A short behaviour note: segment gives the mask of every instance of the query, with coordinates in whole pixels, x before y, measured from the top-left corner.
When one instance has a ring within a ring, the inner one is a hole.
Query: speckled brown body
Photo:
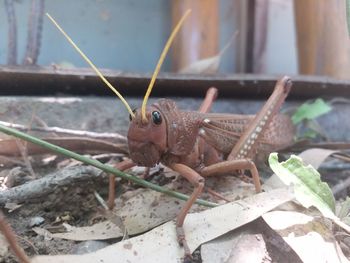
[[[128,137],[130,155],[134,162],[141,166],[151,167],[160,162],[166,165],[174,162],[178,163],[182,163],[198,171],[207,166],[224,159],[231,152],[235,145],[254,119],[255,115],[222,114],[210,113],[201,113],[197,111],[182,111],[178,109],[174,101],[167,99],[161,99],[148,108],[148,114],[153,110],[158,110],[163,117],[164,123],[160,126],[154,125],[150,122],[145,124],[141,121],[137,122],[131,122]],[[292,142],[294,134],[293,124],[288,116],[282,114],[278,114],[273,117],[271,122],[267,124],[266,129],[262,129],[262,133],[252,152],[248,157],[254,159],[255,155],[260,151],[265,153],[275,151],[287,146]],[[141,113],[136,111],[136,117]],[[145,147],[139,147],[142,145],[148,145]]]

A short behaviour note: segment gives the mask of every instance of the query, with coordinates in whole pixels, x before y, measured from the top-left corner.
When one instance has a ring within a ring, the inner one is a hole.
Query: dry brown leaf
[[[287,188],[273,190],[270,192],[261,193],[251,197],[204,211],[199,213],[189,214],[186,218],[184,227],[189,247],[193,251],[201,244],[215,238],[252,221],[268,211],[294,198],[294,196]],[[81,255],[41,256],[34,257],[31,262],[34,263],[52,262],[50,263],[79,262],[89,263],[103,261],[104,263],[115,262],[116,258],[120,262],[175,262],[179,262],[184,254],[183,250],[178,244],[176,236],[176,228],[175,223],[171,221],[156,228],[144,234],[118,243],[89,254]]]
[[[331,231],[323,222],[319,221],[312,217],[304,214],[292,211],[273,211],[267,213],[262,216],[266,223],[279,234],[283,238],[305,263],[310,262],[310,263],[317,262],[349,262],[342,252]]]
[[[293,144],[290,146],[286,147],[283,151],[287,151],[298,152],[306,150],[304,149],[316,148],[327,149],[340,151],[342,150],[346,150],[350,149],[350,143],[346,141],[326,142],[313,142],[309,140],[304,139],[299,141],[298,141]]]
[[[69,224],[63,224],[68,231],[64,233],[54,233],[50,235],[54,238],[59,238],[78,241],[95,240],[103,240],[107,239],[116,238],[123,236],[123,233],[121,229],[110,221],[100,222],[95,224],[91,226],[79,227],[70,226]]]
[[[184,203],[185,202],[149,189],[144,189],[136,195],[132,197],[126,201],[122,208],[118,209],[116,214],[122,218],[128,234],[133,235],[144,232],[172,219],[176,217]],[[172,186],[167,185],[171,190]]]
[[[52,238],[52,233],[47,230],[43,228],[37,227],[33,227],[32,229],[36,234],[44,237],[46,241],[47,240],[51,240],[53,237]]]
[[[9,202],[5,204],[4,208],[7,209],[8,209],[8,213],[10,213],[21,207],[22,207],[23,204],[19,204],[12,202],[13,203]]]
[[[193,251],[201,244],[217,237],[227,232],[249,223],[268,211],[294,198],[294,194],[287,188],[280,188],[271,191],[262,193],[234,202],[223,205],[219,207],[214,208],[198,213],[191,214],[184,227],[187,239],[188,245],[191,251]]]
[[[216,56],[211,57],[197,61],[184,68],[179,71],[179,73],[184,74],[213,74],[217,72],[220,64],[221,57],[220,55],[216,55]]]
[[[267,252],[266,245],[263,238],[261,234],[254,234],[252,231],[246,230],[244,231],[234,231],[230,232],[223,236],[211,241],[206,243],[201,246],[201,254],[202,262],[205,263],[217,262],[218,263],[239,262],[243,263],[254,262],[264,262],[267,256]]]
[[[309,164],[313,166],[316,169],[318,169],[323,162],[332,154],[337,152],[339,151],[325,149],[319,148],[312,148],[307,150],[306,150],[299,154],[298,156],[302,158],[303,162],[307,165]]]
[[[217,55],[197,61],[179,70],[179,73],[186,74],[214,74],[218,71],[222,56],[223,56],[225,52],[226,52],[233,42],[233,41],[238,34],[238,31],[236,31],[227,43]]]
[[[102,262],[106,263],[125,262],[142,262],[146,263],[151,262],[161,262],[178,263],[183,255],[183,252],[176,241],[176,234],[174,224],[173,222],[169,222],[143,235],[123,241],[91,253],[80,255],[70,255],[48,256],[36,256],[32,258],[31,263],[69,263],[73,262],[82,263],[89,263]]]

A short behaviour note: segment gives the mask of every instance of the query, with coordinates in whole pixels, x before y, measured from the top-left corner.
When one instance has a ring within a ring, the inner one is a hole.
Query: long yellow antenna
[[[102,74],[99,70],[92,62],[81,50],[67,34],[58,24],[51,16],[50,14],[46,13],[46,15],[57,28],[65,37],[69,42],[77,51],[83,58],[91,67],[106,85],[117,95],[124,104],[126,107],[131,116],[133,117],[135,116],[132,110],[127,102],[123,97],[113,86]]]
[[[142,116],[142,120],[146,122],[147,120],[146,113],[146,109],[147,101],[149,97],[160,69],[163,62],[169,49],[172,42],[185,20],[189,15],[192,11],[190,9],[185,12],[185,13],[172,32],[164,48],[158,61],[157,65],[153,74],[144,98],[142,105],[141,112]]]

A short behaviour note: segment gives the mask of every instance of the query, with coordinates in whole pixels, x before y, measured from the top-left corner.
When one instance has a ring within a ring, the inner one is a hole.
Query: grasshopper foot
[[[176,227],[177,240],[180,246],[182,246],[184,249],[185,254],[184,257],[184,263],[188,263],[193,262],[193,258],[187,243],[186,241],[185,234],[183,228],[184,227]]]
[[[186,256],[185,254],[183,261],[183,263],[193,263],[193,259],[191,255],[190,256]]]

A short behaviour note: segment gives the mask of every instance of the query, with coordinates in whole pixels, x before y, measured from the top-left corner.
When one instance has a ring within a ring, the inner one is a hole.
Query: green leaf
[[[316,99],[313,103],[305,103],[300,106],[292,116],[292,120],[294,124],[297,124],[306,119],[311,120],[312,120],[318,117],[327,113],[332,110],[332,107],[328,104],[322,99],[318,98],[320,99]]]
[[[313,139],[317,138],[317,137],[319,133],[318,133],[315,131],[311,129],[307,130],[301,135],[303,136],[298,136],[298,139],[303,138],[309,139]]]
[[[284,184],[289,185],[294,185],[294,189],[297,200],[306,208],[313,206],[317,208],[324,216],[332,219],[336,218],[335,214],[335,199],[327,183],[321,181],[319,172],[310,165],[306,166],[300,157],[293,155],[285,162],[279,162],[277,153],[271,153],[269,157],[269,163],[271,168]]]

